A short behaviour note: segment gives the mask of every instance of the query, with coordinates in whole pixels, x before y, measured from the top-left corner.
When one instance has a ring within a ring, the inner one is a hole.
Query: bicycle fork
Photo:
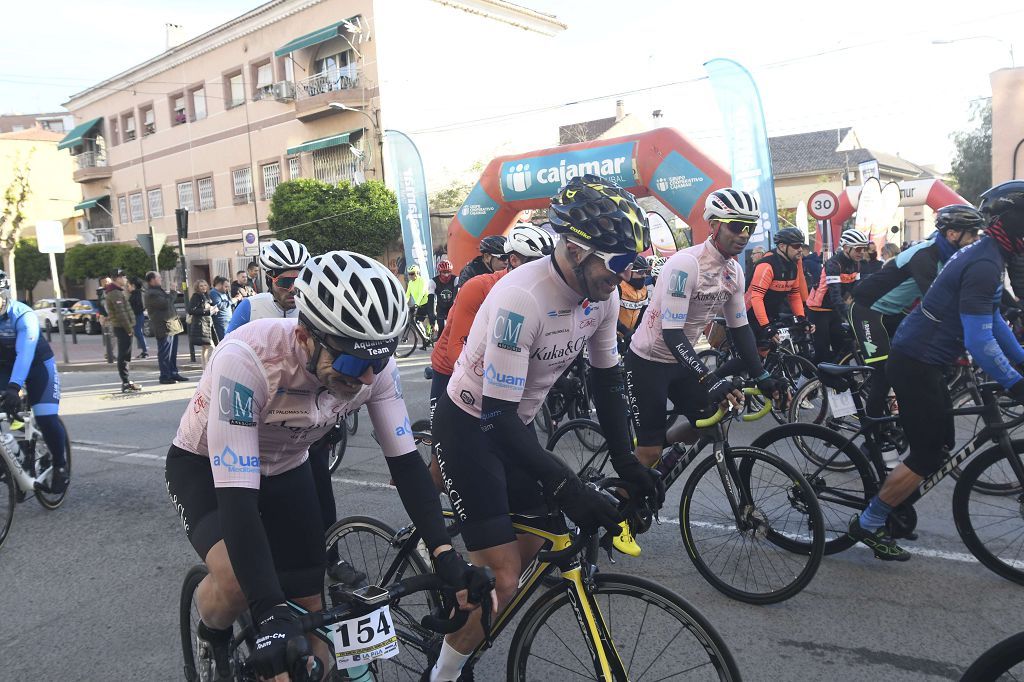
[[[626,668],[618,653],[606,622],[582,575],[582,570],[577,562],[576,566],[562,573],[570,601],[584,640],[587,644],[592,661],[597,680],[604,682],[624,682],[628,679]]]

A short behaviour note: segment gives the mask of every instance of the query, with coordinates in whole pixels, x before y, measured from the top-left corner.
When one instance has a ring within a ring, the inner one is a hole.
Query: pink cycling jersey
[[[260,488],[260,476],[274,476],[298,467],[307,459],[309,446],[365,403],[384,456],[397,456],[416,451],[396,363],[392,359],[371,385],[365,386],[347,402],[334,397],[306,368],[310,356],[295,337],[296,319],[269,318],[253,321],[235,330],[217,347],[180,422],[173,444],[187,451],[210,457],[215,487]]]
[[[744,299],[744,275],[737,260],[722,255],[709,239],[702,244],[679,251],[665,263],[643,320],[632,337],[630,348],[636,355],[653,362],[676,363],[676,359],[664,341],[663,329],[683,329],[691,345],[695,344],[708,323],[715,317],[723,313],[729,327],[740,327],[748,324]]]
[[[488,294],[474,320],[466,343],[454,369],[447,391],[453,402],[471,415],[480,417],[482,396],[519,403],[518,414],[525,424],[532,421],[553,384],[587,344],[590,364],[598,368],[612,367],[618,363],[616,343],[616,324],[619,308],[618,292],[614,292],[608,302],[590,303],[569,287],[554,268],[551,257],[545,257],[517,268],[499,280]]]

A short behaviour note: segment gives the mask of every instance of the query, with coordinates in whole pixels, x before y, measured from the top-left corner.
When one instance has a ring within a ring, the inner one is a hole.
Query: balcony
[[[305,121],[316,119],[337,112],[328,106],[330,102],[338,102],[354,108],[365,107],[371,99],[377,95],[377,87],[370,88],[363,71],[353,68],[347,68],[320,73],[295,83],[295,98],[296,114],[299,119]]]
[[[112,170],[108,167],[105,152],[101,150],[90,150],[78,154],[74,157],[77,167],[73,175],[73,179],[77,182],[81,183],[99,180],[109,179],[112,174]]]

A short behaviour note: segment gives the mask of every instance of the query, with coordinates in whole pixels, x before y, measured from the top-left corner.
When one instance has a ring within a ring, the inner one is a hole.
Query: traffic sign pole
[[[813,192],[808,201],[808,211],[810,215],[819,221],[819,229],[823,231],[821,239],[822,249],[825,254],[830,256],[833,250],[831,227],[831,219],[838,211],[838,197],[832,192],[826,189],[822,189]]]

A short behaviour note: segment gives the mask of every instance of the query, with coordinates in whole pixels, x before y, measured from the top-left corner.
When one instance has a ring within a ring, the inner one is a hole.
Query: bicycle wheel
[[[675,593],[651,581],[639,577],[608,573],[594,574],[590,601],[603,626],[605,646],[612,642],[624,669],[615,676],[616,682],[631,680],[740,680],[740,674],[731,653],[720,635],[696,609]],[[565,587],[558,586],[542,594],[523,617],[510,645],[507,667],[507,681],[522,682],[546,678],[598,680],[590,654],[598,644],[583,635],[574,605]]]
[[[766,371],[785,382],[788,388],[788,399],[792,402],[796,395],[804,385],[816,377],[816,369],[813,363],[802,357],[786,351],[778,351],[773,354],[774,359],[770,368],[766,365]],[[790,413],[773,404],[771,414],[779,425],[791,422]],[[763,405],[763,400],[757,396],[751,396],[752,401],[759,410]]]
[[[547,436],[551,435],[555,427],[554,426],[552,417],[546,401],[542,403],[541,408],[535,416],[534,423],[539,432]]]
[[[849,548],[855,543],[847,534],[849,521],[853,514],[862,511],[879,487],[873,467],[860,450],[843,436],[824,427],[811,424],[788,424],[773,428],[753,441],[751,446],[768,451],[796,468],[811,485],[821,509],[825,534],[825,554],[833,554]]]
[[[344,427],[337,429],[337,440],[331,447],[328,457],[329,473],[333,474],[339,466],[343,458],[347,448],[348,430]]]
[[[727,494],[714,455],[700,461],[685,483],[680,502],[680,530],[685,547],[694,565],[710,584],[731,598],[753,604],[777,603],[795,595],[811,581],[822,559],[825,539],[820,508],[809,484],[795,468],[769,452],[747,447],[732,447],[725,454],[733,460],[740,477],[731,488],[744,494],[737,500],[742,526],[738,524]]]
[[[961,682],[1009,682],[1015,680],[1024,680],[1024,631],[1011,636],[995,645],[983,653],[964,673]]]
[[[416,350],[418,341],[418,336],[415,330],[413,323],[409,323],[402,332],[399,338],[399,342],[395,354],[396,357],[403,358],[410,356]]]
[[[403,544],[396,539],[396,532],[388,525],[374,518],[362,516],[352,516],[338,521],[328,531],[326,537],[327,547],[337,546],[338,556],[364,575],[369,584],[381,586],[415,575],[430,573],[427,551],[421,541],[412,552],[399,557]],[[375,661],[371,666],[376,681],[381,682],[389,680],[418,679],[428,664],[429,652],[440,648],[441,636],[420,626],[420,619],[441,602],[437,592],[421,592],[405,598],[391,609],[398,638],[401,642],[399,654],[392,658]]]
[[[954,421],[956,436],[956,444],[953,449],[954,452],[974,437],[985,425],[983,417],[979,415],[954,415]],[[1004,495],[1022,492],[1016,481],[1005,480],[1001,481],[977,480],[974,487],[980,492],[995,495]],[[979,406],[981,402],[978,392],[969,388],[964,390],[953,396],[952,403],[954,410],[964,407]],[[1018,407],[1015,403],[1014,406],[1003,409],[1003,418],[1008,420],[1018,417],[1012,410]],[[963,472],[963,466],[956,466],[949,472],[954,479],[959,480]]]
[[[359,415],[359,411],[355,411],[348,414],[345,419],[346,426],[349,435],[355,435],[358,429]]]
[[[715,349],[708,349],[698,352],[698,358],[707,368],[709,371],[713,372],[726,361],[726,354],[723,353]]]
[[[70,478],[72,474],[72,453],[70,440],[67,429],[62,420],[60,424],[64,427],[65,439],[65,453],[68,471],[69,481],[68,487],[61,493],[57,494],[38,491],[35,497],[44,508],[51,510],[58,508],[65,498],[70,487]],[[35,441],[36,455],[36,473],[52,469],[52,457],[41,435]],[[51,473],[49,478],[53,478]]]
[[[13,476],[5,460],[0,457],[0,547],[4,543],[13,522],[14,511],[17,503],[17,493]]]
[[[1019,493],[997,496],[982,492],[977,485],[979,481],[992,484],[1019,486],[1019,482],[1002,447],[995,445],[977,456],[966,466],[954,489],[953,502],[953,516],[959,535],[973,555],[984,565],[997,574],[1015,583],[1024,585],[1024,494]],[[1012,440],[1013,455],[1019,461],[1024,453],[1024,440]]]
[[[184,677],[189,682],[194,682],[200,679],[194,648],[196,640],[196,632],[200,619],[194,596],[199,583],[207,576],[208,570],[205,565],[196,565],[189,569],[183,583],[180,596],[179,609],[179,624],[184,666]]]
[[[604,436],[599,423],[588,419],[577,419],[566,422],[556,429],[548,440],[546,449],[557,456],[584,479],[588,479],[591,474],[597,474],[602,471],[608,459]],[[600,442],[599,446],[593,449],[585,443]]]

